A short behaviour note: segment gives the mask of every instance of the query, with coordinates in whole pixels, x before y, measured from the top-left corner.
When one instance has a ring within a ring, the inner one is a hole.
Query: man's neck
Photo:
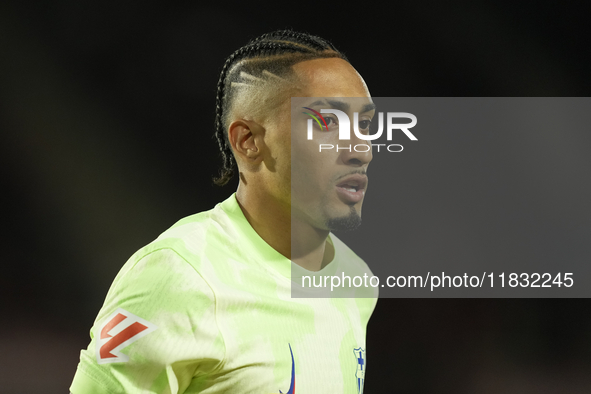
[[[330,231],[317,229],[307,223],[291,216],[291,204],[287,202],[282,203],[266,194],[257,195],[253,190],[262,190],[251,187],[249,191],[244,185],[240,184],[236,193],[238,203],[249,223],[261,238],[281,254],[295,263],[310,271],[319,271],[334,258],[334,249],[330,243],[326,242]]]
[[[291,232],[292,261],[304,268],[310,271],[318,271],[328,264],[334,258],[334,249],[331,243],[327,242],[329,231],[317,229],[302,221],[292,215]]]

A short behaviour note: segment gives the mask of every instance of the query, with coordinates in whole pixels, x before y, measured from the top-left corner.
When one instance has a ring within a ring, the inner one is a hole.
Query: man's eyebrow
[[[361,109],[360,113],[363,113],[371,111],[376,109],[376,105],[372,102],[373,103],[369,103],[363,106],[362,111]]]
[[[342,101],[332,100],[327,100],[328,104],[333,108],[346,112],[350,109],[350,105],[347,103]]]
[[[346,102],[334,100],[319,100],[309,105],[312,106],[321,106],[327,104],[336,109],[346,112],[350,109],[350,105]],[[371,111],[376,109],[376,105],[373,103],[368,103],[362,107],[362,110],[358,113],[363,113]]]
[[[331,107],[342,111],[345,112],[350,108],[349,104],[342,101],[332,100],[319,100],[309,105],[312,106],[325,106],[327,105]]]

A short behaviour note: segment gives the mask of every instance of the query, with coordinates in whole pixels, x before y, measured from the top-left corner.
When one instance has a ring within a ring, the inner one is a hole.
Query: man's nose
[[[339,151],[342,155],[343,160],[345,164],[359,167],[368,165],[371,161],[373,157],[371,140],[369,141],[359,138],[351,129],[351,141],[339,141],[341,147]],[[350,146],[346,145],[350,142]]]

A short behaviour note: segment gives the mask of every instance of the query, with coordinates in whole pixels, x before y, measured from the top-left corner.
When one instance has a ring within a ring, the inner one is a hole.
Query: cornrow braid
[[[236,163],[226,131],[227,125],[226,118],[235,98],[234,89],[228,89],[230,84],[245,85],[238,79],[246,74],[255,80],[270,73],[278,77],[288,73],[293,65],[302,61],[323,58],[336,57],[347,60],[344,54],[340,52],[329,42],[319,37],[304,33],[287,30],[279,30],[269,33],[263,34],[237,50],[226,59],[217,84],[215,130],[214,136],[218,143],[223,161],[220,176],[214,179],[214,183],[220,186],[227,184],[233,176]]]

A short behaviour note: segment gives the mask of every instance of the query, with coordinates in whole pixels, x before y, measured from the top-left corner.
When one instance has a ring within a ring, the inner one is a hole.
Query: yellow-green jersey
[[[356,394],[362,392],[366,365],[365,340],[367,322],[376,305],[377,298],[291,298],[291,262],[267,244],[252,228],[233,195],[213,209],[184,218],[148,245],[136,252],[123,267],[114,281],[92,328],[90,346],[81,352],[80,362],[70,389],[73,394],[100,393],[238,393],[242,394],[301,393],[339,393]],[[328,237],[335,250],[335,259],[314,275],[333,275],[344,264],[358,273],[372,275],[366,264],[332,234]]]

